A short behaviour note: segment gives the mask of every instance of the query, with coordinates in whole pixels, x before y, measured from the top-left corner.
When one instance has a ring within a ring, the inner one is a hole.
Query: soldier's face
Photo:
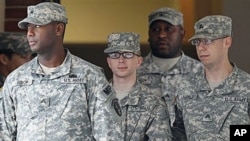
[[[122,78],[127,78],[133,76],[131,77],[136,77],[136,72],[137,68],[141,65],[142,61],[142,57],[140,56],[135,55],[131,58],[125,58],[121,55],[120,57],[115,59],[108,57],[107,56],[107,61],[109,66],[113,73],[113,77]]]
[[[153,22],[150,27],[149,30],[148,35],[149,33],[149,39],[148,39],[153,55],[162,58],[172,58],[180,56],[181,53],[182,43],[185,33],[184,29],[180,26],[176,26],[164,21],[159,20],[154,22]]]
[[[60,25],[62,25],[62,23],[55,22],[51,22],[51,23],[44,25],[39,26],[37,25],[32,24],[28,24],[27,29],[27,37],[32,51],[38,54],[45,54],[50,53],[48,54],[54,53],[56,52],[57,42],[59,34],[63,34],[63,30]]]

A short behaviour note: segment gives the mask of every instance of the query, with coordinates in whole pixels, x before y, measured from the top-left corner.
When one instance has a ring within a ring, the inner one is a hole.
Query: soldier
[[[30,49],[27,39],[26,35],[21,33],[7,32],[1,32],[0,35],[0,89],[2,88],[5,79],[8,75],[10,73],[15,69],[28,61],[32,58],[32,52]]]
[[[178,103],[183,111],[184,122],[188,139],[192,141],[198,141],[202,140],[211,141],[230,141],[230,125],[250,124],[250,106],[250,75],[237,67],[235,63],[229,62],[228,51],[232,44],[232,21],[230,17],[219,15],[211,15],[203,18],[196,22],[194,26],[195,30],[195,35],[189,40],[192,45],[196,46],[196,49],[198,57],[204,65],[205,69],[199,73],[192,79],[187,82],[183,81],[182,85],[186,85],[182,88],[186,88],[179,91]]]
[[[29,61],[32,57],[32,52],[30,49],[27,39],[26,35],[21,33],[9,32],[1,32],[0,35],[0,105],[3,105],[2,104],[2,100],[3,96],[2,93],[2,89],[4,82],[6,78],[10,73],[21,65]],[[2,127],[4,123],[2,118],[3,114],[2,110],[1,108],[0,111],[0,130],[2,130]],[[0,134],[0,138],[1,140],[1,136]]]
[[[121,140],[120,131],[121,111],[113,90],[106,79],[101,68],[71,54],[69,50],[63,47],[63,41],[66,25],[68,22],[65,9],[61,4],[50,2],[45,2],[27,7],[28,16],[17,24],[20,29],[27,29],[27,38],[32,51],[37,53],[37,57],[15,70],[7,77],[6,82],[3,88],[3,95],[4,117],[6,125],[3,129],[2,135],[4,140],[34,141],[39,141],[50,140],[48,141],[77,140],[99,140]]]
[[[202,70],[202,64],[198,61],[190,57],[186,56],[182,50],[182,42],[184,38],[185,33],[183,25],[183,14],[180,12],[174,9],[166,7],[158,9],[149,14],[148,20],[149,24],[149,30],[148,32],[149,36],[148,40],[151,50],[151,52],[145,57],[143,62],[141,66],[138,70],[138,78],[142,83],[151,88],[156,88],[160,89],[161,93],[160,97],[166,100],[165,101],[168,106],[167,108],[170,114],[171,127],[174,141],[183,141],[187,140],[186,138],[185,131],[181,114],[176,105],[176,91],[180,88],[179,86],[182,80],[183,76],[187,76],[191,78],[198,72]]]
[[[141,65],[142,59],[140,50],[140,46],[139,35],[135,33],[131,32],[121,32],[117,33],[113,33],[108,36],[108,47],[104,51],[104,53],[107,53],[107,61],[109,66],[113,73],[113,77],[111,83],[115,90],[118,98],[119,98],[122,109],[123,117],[122,131],[124,134],[124,141],[145,141],[149,140],[154,141],[171,141],[171,132],[169,124],[169,114],[165,107],[165,103],[159,97],[154,94],[154,92],[147,87],[138,82],[136,78],[136,72],[137,68]]]

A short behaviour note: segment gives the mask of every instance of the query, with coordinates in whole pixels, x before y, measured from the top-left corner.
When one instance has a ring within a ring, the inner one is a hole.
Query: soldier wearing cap
[[[149,27],[148,36],[149,36],[148,40],[151,50],[151,52],[145,57],[143,62],[141,66],[138,70],[138,78],[142,83],[151,88],[156,88],[160,89],[161,93],[160,97],[162,97],[165,101],[168,106],[167,109],[169,110],[170,114],[171,127],[174,141],[183,141],[187,140],[186,138],[185,131],[181,114],[176,104],[176,90],[181,89],[180,84],[182,81],[184,75],[191,78],[198,72],[202,70],[202,65],[199,61],[192,58],[184,54],[182,50],[182,42],[184,38],[185,32],[183,25],[183,14],[175,9],[167,7],[162,7],[150,13],[148,17],[148,21]]]
[[[3,93],[4,119],[6,124],[0,134],[2,140],[35,141],[43,141],[47,140],[51,141],[76,140],[96,141],[105,140],[121,140],[120,128],[121,116],[121,110],[114,93],[114,91],[107,80],[101,68],[83,60],[71,54],[69,50],[63,47],[63,39],[66,26],[68,22],[65,9],[61,4],[50,2],[45,2],[27,7],[28,16],[17,24],[22,29],[27,29],[27,38],[32,51],[37,52],[37,57],[31,61],[20,67],[8,76],[3,87]]]
[[[21,65],[29,61],[32,57],[32,53],[31,51],[25,34],[13,32],[1,32],[0,35],[0,105],[3,105],[2,104],[2,100],[3,96],[2,91],[2,87],[6,78],[10,73]],[[3,119],[3,111],[1,106],[0,107],[0,130],[2,130],[2,125],[4,124]],[[1,135],[0,137],[1,139]]]
[[[27,39],[26,35],[21,33],[9,32],[1,32],[0,35],[0,90],[2,87],[5,79],[8,75],[10,73],[15,69],[21,65],[25,63],[31,59],[32,52],[31,52]]]
[[[183,113],[184,121],[188,139],[194,141],[206,140],[207,141],[230,141],[230,125],[249,125],[250,123],[250,82],[250,75],[237,67],[234,63],[230,62],[228,55],[228,51],[232,44],[232,20],[230,17],[219,15],[211,15],[203,18],[196,22],[194,26],[195,31],[195,35],[188,40],[196,47],[197,55],[205,67],[204,71],[196,74],[192,80],[188,83],[183,80],[182,84],[188,86],[178,92],[180,94],[178,104]]]
[[[124,141],[137,141],[148,140],[157,141],[155,140],[164,141],[171,141],[171,132],[169,122],[169,113],[167,112],[165,103],[159,97],[155,95],[156,91],[150,89],[144,85],[141,84],[136,78],[136,72],[137,68],[141,65],[142,61],[140,50],[140,46],[139,35],[135,33],[131,32],[120,32],[116,33],[113,33],[108,36],[108,47],[104,51],[107,55],[107,61],[109,66],[113,73],[113,77],[111,83],[115,90],[121,106],[123,115],[122,130],[124,134]]]

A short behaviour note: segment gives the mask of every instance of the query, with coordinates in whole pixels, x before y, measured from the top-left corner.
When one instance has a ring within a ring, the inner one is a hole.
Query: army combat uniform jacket
[[[184,80],[181,86],[184,85],[186,89],[179,90],[179,97],[178,104],[180,108],[183,113],[184,122],[187,134],[188,139],[191,141],[198,141],[202,140],[211,141],[229,141],[230,133],[230,125],[239,125],[250,124],[250,112],[249,114],[250,108],[249,104],[250,102],[250,75],[245,72],[234,66],[233,72],[223,82],[213,89],[210,88],[208,83],[205,77],[205,73],[203,72],[200,73],[190,81],[186,82]]]
[[[122,106],[123,117],[122,130],[124,134],[124,141],[146,141],[148,140],[153,141],[171,141],[171,136],[172,138],[169,122],[169,114],[165,107],[165,103],[159,97],[155,96],[149,88],[137,82],[134,87],[130,90],[129,95],[120,100],[121,108]]]
[[[186,140],[185,131],[182,118],[179,113],[175,103],[176,97],[175,99],[176,91],[176,90],[180,88],[180,83],[182,80],[182,76],[192,77],[198,72],[202,70],[202,64],[198,61],[194,59],[187,56],[182,52],[182,55],[180,59],[169,71],[165,72],[163,71],[153,62],[151,53],[145,57],[142,64],[137,73],[138,78],[141,83],[144,84],[150,88],[156,88],[160,89],[161,93],[161,95],[160,96],[164,98],[166,103],[168,107],[168,111],[170,112],[171,127],[173,136],[175,141],[184,141]]]
[[[66,57],[63,63],[56,71],[49,75],[45,75],[39,65],[37,58],[34,59],[18,68],[9,75],[6,80],[3,89],[3,96],[4,118],[7,125],[1,133],[6,140],[29,141],[81,141],[104,140],[121,140],[119,132],[118,133],[121,117],[121,109],[119,108],[118,101],[115,97],[114,91],[109,84],[100,68],[73,55],[68,50]]]

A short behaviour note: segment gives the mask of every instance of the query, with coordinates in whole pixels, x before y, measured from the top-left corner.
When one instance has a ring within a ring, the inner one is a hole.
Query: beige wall
[[[4,12],[5,14],[4,10],[5,4],[5,0],[0,0],[0,32],[4,31]]]
[[[106,43],[106,38],[109,33],[114,32],[126,31],[131,32],[131,31],[139,33],[141,36],[141,42],[146,44],[147,40],[147,34],[148,26],[147,17],[150,12],[158,8],[165,6],[169,6],[174,8],[179,9],[179,0],[61,0],[61,4],[66,7],[69,20],[69,24],[67,25],[67,29],[65,37],[65,42],[68,43],[74,42],[75,43]]]

